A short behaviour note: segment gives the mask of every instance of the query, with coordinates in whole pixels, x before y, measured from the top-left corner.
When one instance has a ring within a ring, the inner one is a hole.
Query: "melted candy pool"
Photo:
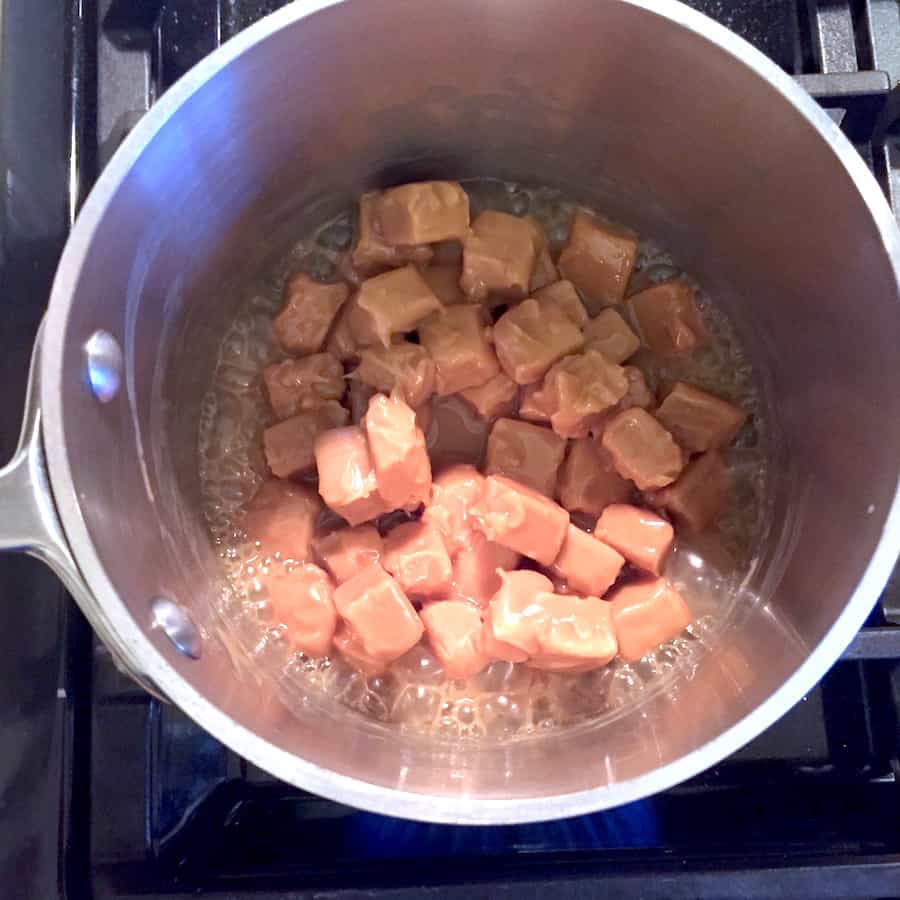
[[[665,572],[690,605],[696,619],[684,633],[630,666],[617,659],[600,670],[578,674],[541,672],[520,664],[497,662],[467,681],[448,680],[424,643],[395,662],[384,676],[368,678],[349,667],[338,655],[315,660],[291,651],[283,626],[275,619],[258,575],[285,562],[261,557],[239,529],[240,512],[266,476],[260,433],[272,420],[262,386],[261,369],[284,356],[271,337],[270,320],[280,307],[282,283],[287,273],[302,269],[320,277],[335,276],[353,239],[353,214],[347,211],[300,240],[269,276],[267,289],[247,295],[222,341],[210,388],[202,403],[199,427],[198,461],[206,519],[230,589],[223,591],[218,611],[223,627],[255,667],[271,677],[287,707],[302,705],[309,697],[331,698],[367,716],[393,726],[450,738],[506,738],[613,715],[664,681],[693,668],[738,595],[738,587],[751,572],[760,535],[767,476],[765,431],[759,386],[730,320],[701,287],[698,299],[712,341],[688,358],[663,363],[640,354],[629,362],[643,368],[651,387],[679,378],[715,392],[752,413],[749,421],[725,456],[733,478],[729,504],[714,529],[692,545],[678,543]],[[464,184],[470,195],[473,216],[487,207],[539,219],[555,252],[564,244],[574,203],[555,191],[485,180]],[[453,461],[476,461],[486,436],[486,426],[458,399],[446,398],[436,410],[427,441],[436,468]],[[642,240],[632,285],[662,280],[679,271],[672,257],[651,240]]]

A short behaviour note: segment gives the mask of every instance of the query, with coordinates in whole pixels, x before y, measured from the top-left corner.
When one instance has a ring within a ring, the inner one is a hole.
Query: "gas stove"
[[[171,706],[162,704],[120,674],[58,582],[31,559],[0,557],[0,599],[4,612],[0,646],[0,895],[18,898],[181,898],[197,893],[216,898],[335,897],[587,897],[865,897],[897,895],[900,882],[900,569],[865,625],[823,682],[777,724],[734,756],[692,780],[657,796],[605,813],[527,826],[461,828],[413,823],[355,811],[281,783],[236,756]],[[5,181],[0,256],[4,393],[0,400],[0,458],[9,457],[17,436],[29,351],[72,218],[101,168],[136,121],[175,80],[219,44],[284,3],[270,0],[0,0],[0,153]],[[694,0],[693,5],[746,38],[798,79],[845,130],[900,213],[900,8],[896,0]]]

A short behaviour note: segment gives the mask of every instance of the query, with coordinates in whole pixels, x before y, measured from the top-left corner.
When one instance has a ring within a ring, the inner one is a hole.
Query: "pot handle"
[[[101,640],[107,647],[117,668],[159,699],[166,699],[154,682],[131,660],[86,584],[70,551],[54,504],[42,439],[39,380],[43,322],[35,341],[30,366],[22,427],[17,447],[9,463],[0,470],[0,551],[19,551],[39,559],[54,572],[74,599]]]

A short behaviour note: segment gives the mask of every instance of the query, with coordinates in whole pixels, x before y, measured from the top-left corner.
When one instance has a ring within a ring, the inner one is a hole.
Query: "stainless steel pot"
[[[810,689],[857,631],[888,577],[900,543],[897,491],[900,456],[900,236],[875,181],[837,127],[785,74],[740,39],[693,11],[669,0],[464,0],[426,5],[414,0],[297,2],[259,23],[202,62],[160,100],[119,149],[84,206],[61,261],[37,353],[22,448],[0,477],[0,547],[29,551],[54,567],[125,668],[256,765],[316,793],[378,812],[436,821],[494,823],[546,819],[608,807],[653,793],[708,767],[759,733]],[[367,186],[424,175],[461,176],[485,173],[559,186],[666,240],[690,269],[724,298],[767,380],[781,438],[766,548],[755,578],[697,670],[635,705],[616,721],[499,745],[455,746],[389,733],[333,705],[289,715],[223,643],[209,612],[221,582],[197,509],[196,420],[216,345],[245,283],[286,246],[306,215],[318,218]]]

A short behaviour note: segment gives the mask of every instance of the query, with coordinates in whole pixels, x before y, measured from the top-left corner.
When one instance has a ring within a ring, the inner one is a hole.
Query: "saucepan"
[[[167,698],[240,755],[287,782],[356,807],[423,820],[484,824],[537,820],[608,808],[664,789],[712,765],[757,735],[803,696],[837,658],[865,619],[892,569],[900,544],[900,354],[900,234],[874,179],[839,129],[784,72],[726,29],[671,0],[462,0],[425,4],[414,0],[291,3],[230,41],[190,72],[158,101],[114,155],[84,206],[62,256],[35,356],[21,449],[0,475],[0,546],[41,557],[61,577],[121,666],[147,688]],[[216,350],[245,285],[297,232],[370,187],[429,177],[486,175],[557,187],[665,240],[685,266],[723,299],[760,373],[777,431],[762,553],[739,603],[697,666],[613,719],[503,742],[431,740],[385,728],[334,703],[286,710],[212,620],[221,572],[198,508],[197,421]]]

